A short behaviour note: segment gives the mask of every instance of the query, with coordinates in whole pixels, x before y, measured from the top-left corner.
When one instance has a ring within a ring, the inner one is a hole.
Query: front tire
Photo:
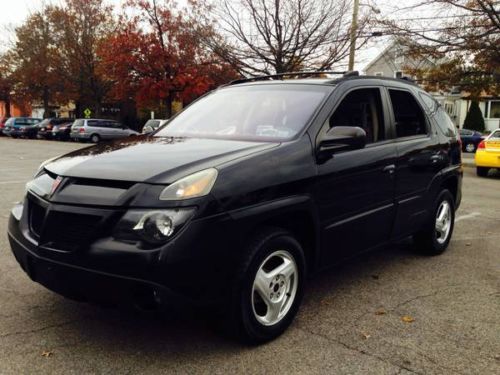
[[[486,177],[488,176],[489,168],[485,167],[476,167],[476,172],[477,176],[482,177]]]
[[[423,254],[428,255],[441,255],[447,248],[453,232],[455,216],[455,205],[453,196],[449,190],[443,190],[438,196],[435,202],[431,217],[423,230],[414,235],[414,240],[418,251]]]
[[[306,273],[306,265],[303,251],[300,244],[288,232],[278,229],[267,229],[254,237],[247,249],[247,255],[240,266],[232,297],[231,320],[232,332],[245,342],[260,343],[274,339],[283,333],[292,322],[299,308],[303,295]]]

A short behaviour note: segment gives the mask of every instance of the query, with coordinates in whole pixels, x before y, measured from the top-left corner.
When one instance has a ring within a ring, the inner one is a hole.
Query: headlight
[[[34,176],[35,177],[36,177],[43,171],[44,167],[56,159],[60,157],[58,156],[48,159],[41,163],[36,172]]]
[[[217,178],[217,170],[214,168],[210,168],[190,175],[179,180],[165,188],[160,195],[159,200],[180,200],[204,196],[209,194]]]
[[[178,232],[195,213],[195,208],[183,208],[181,209],[151,210],[130,210],[124,215],[115,228],[113,235],[114,238],[120,240],[137,241],[141,240],[154,245],[162,244],[168,241],[174,234]]]

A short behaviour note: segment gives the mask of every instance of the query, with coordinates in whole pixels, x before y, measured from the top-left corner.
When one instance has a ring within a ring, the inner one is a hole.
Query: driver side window
[[[352,91],[344,98],[330,118],[328,130],[333,127],[342,126],[358,127],[363,129],[366,133],[367,137],[367,143],[374,143],[385,139],[385,132],[383,110],[380,90],[377,88],[368,88],[366,89],[359,89]]]

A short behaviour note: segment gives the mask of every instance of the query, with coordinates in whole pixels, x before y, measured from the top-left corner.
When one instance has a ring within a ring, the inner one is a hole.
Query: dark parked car
[[[452,236],[455,214],[461,200],[462,167],[459,139],[451,119],[432,97],[408,81],[385,78],[349,76],[338,78],[280,80],[281,75],[232,82],[197,101],[171,120],[168,126],[149,136],[134,137],[85,148],[45,162],[28,185],[26,199],[12,209],[8,230],[11,248],[19,264],[31,278],[57,293],[77,300],[144,305],[162,304],[178,299],[213,307],[228,327],[247,341],[260,342],[274,338],[288,328],[300,306],[306,278],[344,259],[413,235],[419,252],[435,256],[445,251]]]
[[[460,136],[462,143],[462,150],[465,152],[472,153],[476,151],[478,146],[481,141],[485,139],[482,133],[472,130],[464,129],[460,129]]]
[[[55,125],[52,130],[52,138],[56,140],[61,140],[66,141],[71,139],[70,135],[71,131],[71,128],[74,122],[72,121],[70,122],[66,122],[59,125]]]
[[[49,119],[44,119],[38,126],[39,130],[38,132],[38,136],[39,138],[48,139],[52,139],[53,137],[53,133],[52,131],[54,127],[74,121],[75,120],[73,120],[69,118],[47,118]]]
[[[4,134],[12,137],[13,138],[36,138],[38,131],[37,124],[42,120],[37,118],[23,117],[10,117],[6,122],[3,131]]]

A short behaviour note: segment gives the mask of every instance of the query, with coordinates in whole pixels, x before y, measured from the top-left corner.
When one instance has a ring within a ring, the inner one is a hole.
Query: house
[[[392,41],[384,50],[365,66],[363,70],[366,75],[400,78],[410,76],[408,69],[423,69],[435,67],[440,61],[426,58],[418,59],[408,55],[407,51],[407,47],[401,45],[396,41]],[[444,91],[430,93],[437,99],[446,110],[457,127],[461,128],[466,116],[471,103],[470,97],[468,93],[457,91],[446,92]],[[482,95],[478,104],[484,116],[486,130],[491,131],[500,127],[500,97]]]

